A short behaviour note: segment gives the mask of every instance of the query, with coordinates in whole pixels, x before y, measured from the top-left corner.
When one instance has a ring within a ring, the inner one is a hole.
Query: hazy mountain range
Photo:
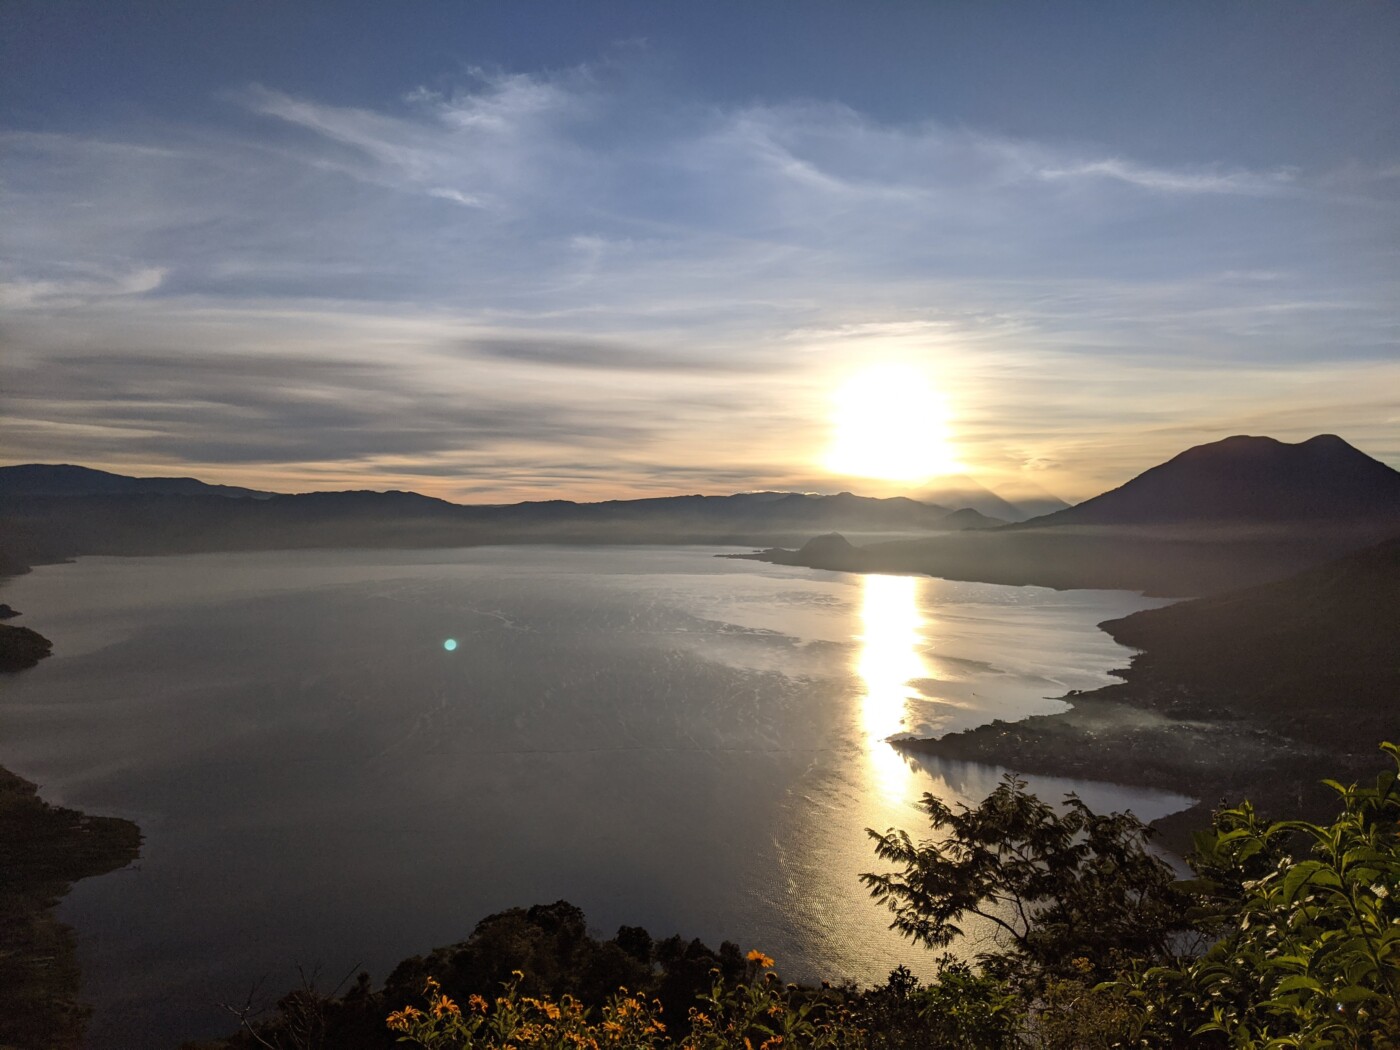
[[[0,468],[0,568],[87,554],[152,554],[222,550],[324,547],[422,547],[517,543],[689,543],[775,546],[754,557],[776,562],[842,570],[908,571],[987,582],[1137,589],[1168,595],[1200,595],[1273,579],[1400,533],[1400,473],[1329,434],[1295,444],[1245,435],[1195,447],[1097,497],[1014,524],[979,509],[911,499],[773,492],[589,502],[554,500],[501,505],[457,504],[409,492],[354,491],[289,495],[205,484],[192,478],[133,478],[76,466],[33,464]],[[943,490],[1018,517],[1024,512],[968,478],[952,478]]]
[[[114,495],[214,495],[265,499],[284,494],[233,486],[209,484],[190,477],[134,477],[68,464],[26,464],[0,467],[0,496],[28,497]],[[1013,503],[991,489],[964,475],[944,477],[924,490],[914,502],[930,505],[937,509],[967,508],[1000,522],[1015,522],[1069,507],[1067,503],[1042,490]],[[800,494],[780,490],[737,494],[733,499],[756,503],[774,501]],[[611,501],[654,505],[657,500]],[[695,500],[696,496],[660,498]]]
[[[834,530],[870,538],[929,535],[942,531],[987,528],[1005,524],[968,507],[957,508],[900,497],[878,499],[845,492],[833,495],[763,492],[718,496],[697,495],[590,503],[556,500],[500,505],[460,505],[410,492],[356,491],[284,494],[206,485],[193,479],[132,478],[74,466],[32,465],[0,468],[0,549],[14,561],[33,563],[84,554],[150,554],[219,550],[362,546],[377,547],[442,547],[506,543],[614,543],[799,544],[813,534]]]

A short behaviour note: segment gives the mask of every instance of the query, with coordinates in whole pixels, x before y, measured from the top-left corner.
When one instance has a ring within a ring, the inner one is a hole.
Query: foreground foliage
[[[1164,957],[1189,924],[1172,869],[1146,848],[1148,829],[1132,814],[1095,815],[1076,795],[1068,796],[1063,814],[1028,792],[1024,781],[1010,775],[978,808],[954,810],[930,793],[920,803],[941,838],[916,844],[906,831],[870,832],[878,858],[902,866],[897,872],[862,875],[873,896],[894,913],[893,927],[919,943],[942,949],[966,933],[964,919],[971,915],[995,930],[995,947],[978,958],[989,971],[1036,985],[1057,977],[1111,974],[1122,957]]]
[[[743,981],[730,985],[717,972],[710,990],[700,996],[673,1033],[667,1030],[662,1004],[621,990],[594,1013],[569,995],[553,1002],[519,994],[523,973],[517,972],[493,1001],[472,994],[463,1006],[444,993],[436,979],[426,981],[423,1007],[408,1006],[388,1016],[388,1027],[405,1041],[432,1050],[574,1050],[776,1050],[781,1047],[802,1047],[814,1050],[900,1050],[937,1045],[997,1050],[1012,1046],[1022,1018],[1015,997],[993,979],[977,975],[964,965],[946,960],[935,985],[923,988],[905,969],[895,971],[886,987],[861,994],[849,989],[808,989],[780,983],[770,958],[755,950],[748,953],[748,970]]]
[[[1192,862],[1200,877],[1189,885],[1202,905],[1198,922],[1220,938],[1203,956],[1183,966],[1146,972],[1139,984],[1144,999],[1167,1014],[1184,998],[1183,1018],[1203,1009],[1209,1016],[1192,1034],[1218,1033],[1233,1046],[1304,1047],[1359,1047],[1400,1045],[1400,799],[1400,776],[1388,770],[1367,786],[1328,783],[1342,804],[1339,819],[1327,826],[1298,821],[1263,822],[1248,803],[1220,814],[1212,830],[1198,835]],[[1400,768],[1400,748],[1386,743],[1383,747]]]

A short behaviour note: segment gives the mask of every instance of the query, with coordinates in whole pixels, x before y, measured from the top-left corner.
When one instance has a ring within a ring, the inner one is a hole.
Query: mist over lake
[[[883,740],[902,733],[926,736],[1063,708],[1056,695],[1103,685],[1129,655],[1094,625],[1162,602],[1121,591],[1052,591],[904,576],[853,576],[715,558],[718,548],[548,548],[222,554],[153,558],[85,558],[12,580],[3,592],[52,638],[55,656],[0,691],[0,733],[8,764],[55,802],[138,820],[147,839],[133,869],[77,884],[60,913],[77,930],[96,1047],[154,1044],[231,1027],[219,1001],[241,1003],[261,978],[274,994],[291,985],[298,964],[330,986],[357,966],[381,979],[399,958],[465,937],[480,917],[504,908],[568,898],[609,935],[620,923],[765,949],[789,978],[878,981],[896,964],[927,965],[930,955],[895,936],[856,878],[878,867],[863,828],[922,827],[912,803],[923,792],[979,801],[1002,772],[990,767],[905,760]],[[1147,820],[1187,804],[1177,795],[1042,779],[1031,785],[1048,798],[1076,789],[1095,807],[1130,808]]]

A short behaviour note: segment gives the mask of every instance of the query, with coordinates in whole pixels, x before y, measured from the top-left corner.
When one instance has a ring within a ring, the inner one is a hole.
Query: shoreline
[[[75,1050],[81,1046],[91,1008],[81,1002],[81,977],[73,929],[58,919],[54,910],[76,881],[123,869],[140,855],[141,834],[136,824],[123,818],[95,816],[43,801],[36,785],[0,767],[0,856],[7,858],[0,870],[0,940],[7,948],[0,956],[0,1045]]]
[[[0,766],[0,941],[6,948],[0,955],[0,1046],[37,1047],[72,1050],[82,1047],[91,1008],[81,1001],[81,973],[77,960],[74,930],[57,918],[56,909],[76,881],[122,869],[139,857],[142,837],[137,824],[122,818],[91,815],[42,800],[37,785]],[[31,628],[0,624],[0,672],[13,673],[31,668],[51,654],[52,642]],[[0,580],[29,571],[31,566],[10,564]],[[21,614],[6,605],[7,619]]]
[[[1164,680],[1141,682],[1130,680],[1059,698],[1072,706],[1066,711],[1011,722],[999,721],[939,738],[891,741],[901,751],[952,760],[998,766],[1020,774],[1106,782],[1173,792],[1196,800],[1192,806],[1150,822],[1163,846],[1183,856],[1192,849],[1192,833],[1209,826],[1214,809],[1248,799],[1265,817],[1286,813],[1305,819],[1326,814],[1335,803],[1333,794],[1320,783],[1324,778],[1363,774],[1375,764],[1375,745],[1354,752],[1309,746],[1218,707],[1221,717],[1181,717],[1175,712],[1190,711],[1199,715],[1205,703],[1202,691]]]

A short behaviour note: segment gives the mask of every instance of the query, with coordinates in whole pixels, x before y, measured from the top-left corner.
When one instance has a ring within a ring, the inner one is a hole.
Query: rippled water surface
[[[790,977],[877,980],[900,961],[926,967],[926,954],[894,936],[856,878],[875,863],[863,828],[919,825],[912,803],[924,790],[973,801],[991,789],[1002,771],[964,764],[909,764],[883,741],[896,733],[932,734],[1061,708],[1053,696],[1102,684],[1129,656],[1094,624],[1157,603],[1125,592],[1061,592],[895,576],[852,576],[715,558],[713,549],[637,547],[254,553],[135,559],[88,558],[9,581],[2,596],[56,644],[53,658],[0,684],[0,763],[39,783],[50,800],[138,820],[147,838],[133,869],[80,883],[60,912],[78,931],[96,1046],[164,1045],[231,1027],[218,1002],[243,1001],[255,982],[285,989],[296,965],[336,979],[358,964],[380,980],[398,959],[466,936],[479,918],[500,908],[568,898],[607,936],[623,923],[764,948]],[[1042,779],[1042,794],[1078,790],[1092,803],[1154,817],[1186,804],[1172,795]]]

